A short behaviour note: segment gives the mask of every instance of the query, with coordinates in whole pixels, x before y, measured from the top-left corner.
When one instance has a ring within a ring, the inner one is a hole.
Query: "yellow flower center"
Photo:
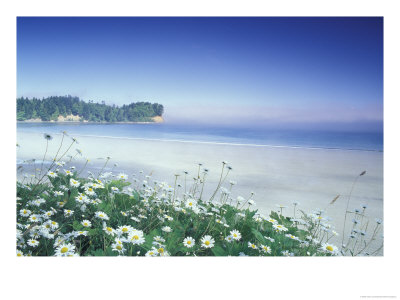
[[[237,237],[237,234],[235,233],[234,232],[233,237]]]
[[[17,256],[22,256],[22,254],[21,253],[17,253]]]
[[[191,203],[190,201],[189,206],[192,206],[192,202]]]
[[[135,235],[131,238],[137,240],[139,239],[139,236],[137,235]]]
[[[122,230],[123,232],[127,232],[128,230],[128,228],[123,228]]]
[[[187,244],[189,244],[190,246],[191,242],[190,239],[188,242],[187,240]]]
[[[118,245],[117,244],[116,249],[121,250],[122,250],[122,246]]]
[[[68,247],[64,247],[61,249],[61,253],[66,253],[68,251]]]
[[[102,214],[98,215],[102,218],[105,216]]]
[[[32,217],[33,220],[37,219],[35,218],[37,217]]]
[[[106,230],[110,232],[112,232],[112,228],[108,227],[106,227]]]
[[[54,221],[51,222],[52,225],[56,225],[56,222]]]
[[[27,212],[28,211],[24,210],[23,213],[26,214]]]
[[[88,222],[87,224],[85,221],[84,226],[88,226]]]
[[[163,248],[159,248],[157,251],[160,253],[163,253],[164,251],[164,249]]]
[[[333,247],[329,245],[325,248],[329,251],[333,251]]]
[[[205,241],[205,243],[204,244],[208,246],[209,244],[210,246],[210,241]]]
[[[48,224],[45,225],[46,228],[50,228],[50,225]]]

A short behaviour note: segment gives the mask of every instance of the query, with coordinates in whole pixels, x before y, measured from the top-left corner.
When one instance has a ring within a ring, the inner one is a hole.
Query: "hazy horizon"
[[[240,126],[249,122],[260,126],[290,128],[319,128],[351,130],[383,130],[383,18],[378,17],[336,18],[257,18],[135,18],[97,18],[76,17],[72,18],[17,17],[17,96],[32,97],[62,96],[70,94],[85,100],[120,105],[138,101],[157,102],[164,105],[166,123],[189,123]]]

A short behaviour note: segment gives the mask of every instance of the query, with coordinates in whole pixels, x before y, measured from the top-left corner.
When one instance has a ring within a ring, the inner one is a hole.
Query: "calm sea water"
[[[87,136],[102,136],[147,139],[189,141],[233,144],[262,145],[292,147],[337,149],[356,150],[383,151],[383,132],[360,132],[338,131],[310,130],[283,130],[259,128],[236,128],[170,124],[165,123],[159,124],[119,124],[67,123],[18,123],[17,126],[18,131],[48,133],[58,133],[65,131],[74,136],[84,135]]]

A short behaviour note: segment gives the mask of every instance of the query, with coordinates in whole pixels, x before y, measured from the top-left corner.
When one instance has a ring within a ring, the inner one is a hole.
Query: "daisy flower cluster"
[[[280,205],[277,213],[273,211],[267,216],[260,214],[255,208],[255,194],[251,193],[247,196],[232,196],[235,183],[222,181],[233,169],[223,161],[221,179],[214,194],[208,198],[204,197],[203,190],[209,171],[200,164],[193,175],[186,171],[181,174],[176,174],[174,184],[155,180],[151,176],[139,171],[139,176],[123,173],[102,172],[95,174],[91,172],[85,177],[73,167],[67,168],[68,164],[55,165],[54,169],[45,171],[46,180],[31,183],[17,182],[17,256],[144,256],[151,257],[184,256],[321,256],[341,255],[340,249],[332,243],[331,238],[337,235],[326,216],[318,211],[297,219],[284,216],[282,212],[284,207]]]

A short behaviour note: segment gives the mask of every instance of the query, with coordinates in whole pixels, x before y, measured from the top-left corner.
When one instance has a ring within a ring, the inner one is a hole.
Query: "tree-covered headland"
[[[35,98],[30,99],[22,97],[17,99],[17,121],[23,121],[33,119],[39,119],[43,121],[57,121],[60,115],[65,118],[68,116],[78,116],[80,121],[103,122],[152,122],[154,117],[163,115],[164,110],[163,105],[157,103],[141,102],[131,103],[120,107],[115,105],[106,105],[104,102],[98,103],[91,101],[86,102],[76,97],[69,96],[54,96],[41,99]]]

